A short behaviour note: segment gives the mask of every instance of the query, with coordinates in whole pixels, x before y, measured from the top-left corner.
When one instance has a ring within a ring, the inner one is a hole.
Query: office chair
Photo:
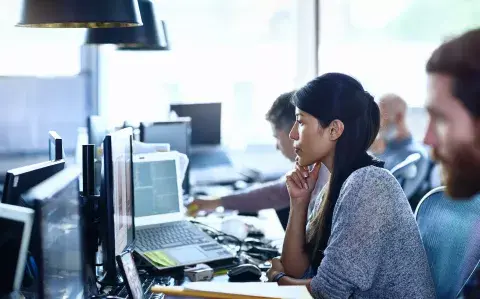
[[[428,156],[424,153],[417,152],[409,155],[407,158],[392,168],[390,171],[399,182],[413,210],[414,210],[419,201],[429,189],[426,188],[426,183],[429,172],[429,161]]]
[[[438,187],[429,192],[420,202],[416,210],[415,214],[428,259],[438,298],[456,298],[476,268],[480,260],[480,195],[468,200],[453,200],[444,194],[445,187]]]
[[[391,173],[397,178],[401,178],[402,180],[406,180],[415,178],[417,176],[417,172],[418,170],[416,164],[421,159],[421,155],[419,153],[416,153],[409,155],[406,159],[395,166],[391,169]]]

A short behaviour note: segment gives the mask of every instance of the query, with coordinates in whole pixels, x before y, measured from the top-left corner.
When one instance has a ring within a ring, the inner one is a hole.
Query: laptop
[[[172,268],[221,260],[234,259],[235,255],[226,249],[211,237],[186,219],[181,188],[181,182],[177,181],[180,170],[178,155],[172,152],[140,154],[134,155],[134,195],[135,201],[134,205],[135,225],[135,251],[144,257],[146,261],[159,269]],[[151,252],[160,253],[161,259],[168,262],[160,264],[151,261]]]

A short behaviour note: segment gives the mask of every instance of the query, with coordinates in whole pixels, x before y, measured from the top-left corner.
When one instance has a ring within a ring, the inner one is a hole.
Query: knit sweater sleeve
[[[349,298],[356,291],[368,290],[374,281],[378,266],[380,262],[382,250],[385,245],[384,231],[390,224],[391,210],[386,203],[390,200],[389,184],[390,180],[382,180],[381,176],[373,176],[369,174],[372,168],[365,168],[353,173],[343,185],[334,210],[331,235],[321,263],[311,282],[311,289],[316,298]],[[375,198],[375,204],[372,204],[372,198]]]

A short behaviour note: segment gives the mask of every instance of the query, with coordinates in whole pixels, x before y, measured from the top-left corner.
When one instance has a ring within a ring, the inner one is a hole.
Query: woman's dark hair
[[[379,109],[372,96],[367,92],[357,80],[344,74],[336,73],[327,73],[313,80],[296,92],[292,100],[294,105],[303,111],[312,115],[318,119],[320,125],[325,128],[334,120],[341,120],[344,125],[344,131],[338,140],[335,149],[334,162],[327,191],[324,196],[318,214],[314,216],[307,234],[306,249],[311,259],[311,263],[314,267],[318,267],[323,257],[323,252],[327,246],[331,231],[333,212],[343,184],[352,172],[360,168],[371,165],[383,167],[383,163],[368,155],[367,151],[377,136],[380,125],[380,114]]]

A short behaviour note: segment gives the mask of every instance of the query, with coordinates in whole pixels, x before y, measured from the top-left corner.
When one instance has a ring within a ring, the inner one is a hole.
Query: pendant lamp
[[[24,0],[20,22],[16,26],[21,27],[50,28],[101,28],[130,27],[143,25],[139,10],[138,4],[138,0]]]
[[[151,0],[139,0],[138,2],[141,16],[143,22],[143,26],[132,27],[128,28],[111,28],[89,29],[87,32],[86,44],[116,44],[119,50],[170,50],[166,29],[165,21],[156,22],[154,5]]]

